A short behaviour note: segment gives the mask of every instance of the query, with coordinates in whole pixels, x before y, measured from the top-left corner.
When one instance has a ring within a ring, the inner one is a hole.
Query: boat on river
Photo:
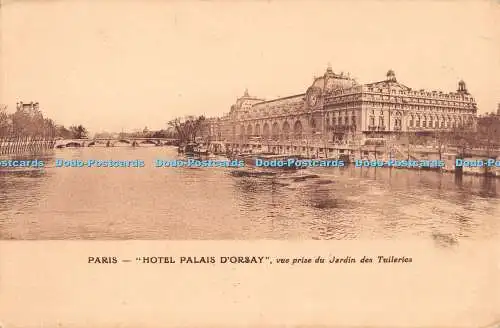
[[[205,145],[192,142],[183,145],[179,145],[178,149],[178,153],[180,154],[184,154],[189,157],[196,156],[206,156],[210,155],[210,151],[208,149]]]
[[[194,153],[196,153],[198,155],[209,155],[210,153],[208,149],[209,148],[202,144],[197,144],[194,148]]]

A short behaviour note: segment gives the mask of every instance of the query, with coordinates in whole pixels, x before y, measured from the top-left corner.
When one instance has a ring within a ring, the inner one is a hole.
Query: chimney
[[[500,103],[498,103],[497,114],[498,115],[500,116]]]

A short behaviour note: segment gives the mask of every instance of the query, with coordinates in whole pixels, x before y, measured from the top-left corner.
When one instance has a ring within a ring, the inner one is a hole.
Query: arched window
[[[283,125],[282,132],[283,135],[286,140],[290,139],[289,138],[289,134],[290,128],[289,123],[285,121]]]
[[[255,129],[255,134],[256,136],[260,136],[261,132],[260,129],[260,125],[258,124],[256,124]]]
[[[264,139],[269,139],[270,135],[270,128],[268,123],[265,123],[263,127],[263,133]]]
[[[275,122],[272,127],[272,139],[274,140],[278,140],[279,138],[279,133],[280,131],[278,123]]]
[[[310,121],[310,125],[311,131],[313,134],[316,133],[316,123],[315,119],[311,119]]]
[[[294,124],[294,128],[293,131],[296,139],[301,139],[302,135],[302,131],[303,131],[302,125],[300,121],[296,121]]]

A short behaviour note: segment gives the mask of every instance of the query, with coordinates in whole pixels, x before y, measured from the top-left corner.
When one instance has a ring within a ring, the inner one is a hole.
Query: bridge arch
[[[157,146],[161,144],[162,143],[158,140],[147,139],[145,140],[139,141],[139,145],[143,144],[146,145],[153,145]]]
[[[118,142],[130,144],[132,142],[130,140],[124,139],[120,139],[115,142]]]
[[[131,143],[131,141],[124,139],[120,139],[115,141],[110,145],[115,146],[122,144],[122,145],[125,144],[130,145]]]
[[[74,148],[77,147],[83,147],[85,142],[83,141],[77,141],[71,140],[73,141],[70,141],[64,144],[64,147]]]

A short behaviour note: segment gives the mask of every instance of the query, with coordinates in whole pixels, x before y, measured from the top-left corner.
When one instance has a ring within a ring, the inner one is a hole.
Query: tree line
[[[67,128],[63,125],[56,124],[54,120],[44,116],[42,112],[38,108],[28,107],[20,107],[13,113],[7,113],[7,105],[0,105],[0,137],[27,137],[49,139],[61,138],[70,139],[80,139],[85,138],[89,135],[87,129],[81,125],[74,125]]]
[[[142,131],[132,132],[122,132],[117,134],[106,132],[96,133],[95,138],[112,138],[116,137],[125,139],[128,138],[168,138],[177,139],[179,143],[187,143],[196,141],[196,137],[200,135],[204,126],[206,120],[204,116],[190,116],[178,117],[169,121],[168,124],[168,128],[150,132],[146,126]]]
[[[95,138],[107,139],[120,138],[118,139],[137,138],[176,138],[177,134],[171,129],[163,129],[155,131],[149,131],[146,127],[143,131],[135,132],[124,132],[116,133],[104,132],[100,132],[95,134]]]
[[[500,148],[500,116],[495,114],[487,114],[478,117],[476,129],[473,129],[469,126],[457,126],[449,130],[431,132],[428,134],[416,131],[407,133],[408,142],[408,147],[413,146],[425,145],[432,141],[438,147],[440,158],[445,147],[450,147],[455,148],[460,154],[465,155],[474,149],[484,149],[488,156],[495,154]]]
[[[195,142],[197,137],[201,132],[204,124],[206,120],[204,116],[185,116],[176,118],[168,122],[168,124],[173,130],[175,136],[179,141],[180,143],[184,143]]]

